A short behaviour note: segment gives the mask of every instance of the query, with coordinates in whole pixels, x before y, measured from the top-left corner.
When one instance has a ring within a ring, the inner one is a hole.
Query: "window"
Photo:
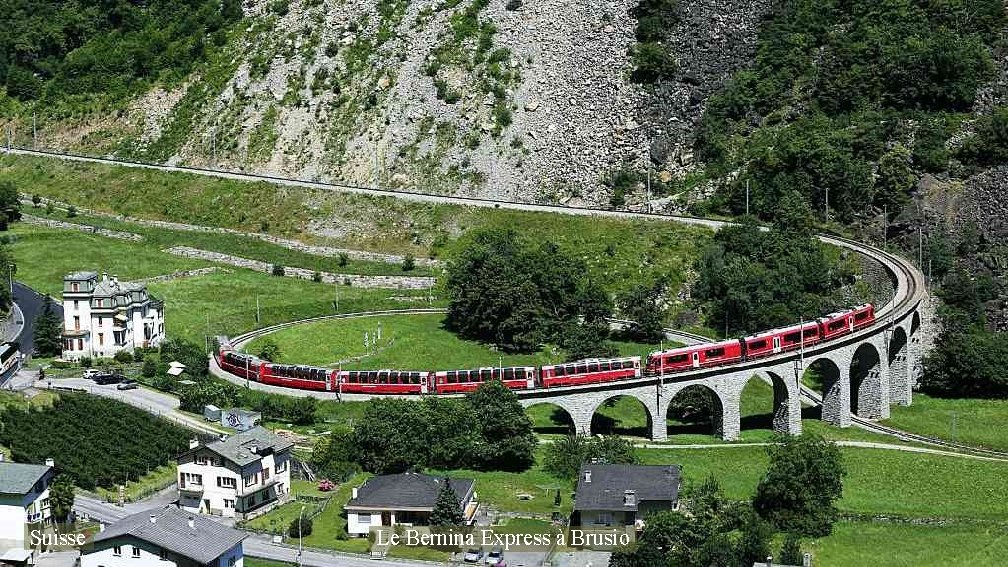
[[[233,509],[235,505],[235,501],[232,499],[224,499],[224,507],[227,509]]]
[[[113,549],[113,555],[116,556],[120,556],[122,555],[122,551],[121,546],[114,546]]]
[[[680,354],[678,355],[674,355],[666,357],[666,362],[670,364],[681,363],[686,361],[689,355],[685,354]]]
[[[766,348],[767,344],[766,340],[757,340],[759,341],[754,341],[750,343],[748,345],[750,349],[761,349]]]
[[[98,333],[98,338],[99,346],[105,345],[104,344],[104,334],[102,333]]]
[[[208,464],[208,460],[206,456],[201,455],[197,455],[195,458],[195,463],[198,465],[206,465]]]
[[[717,357],[722,357],[724,354],[724,348],[716,348],[714,349],[709,349],[705,352],[705,356],[710,358]]]
[[[358,524],[364,526],[371,524],[371,514],[367,513],[368,514],[358,514]]]
[[[79,283],[75,283],[77,282],[71,284],[71,290],[74,292],[78,292],[79,290]]]
[[[274,468],[274,472],[278,474],[281,473],[287,469],[287,461],[283,461],[276,463]]]
[[[249,487],[257,482],[257,473],[252,474],[244,477],[243,479],[245,487]]]
[[[227,477],[217,476],[217,486],[224,488],[236,488],[236,479],[232,477]]]
[[[77,339],[77,350],[83,350],[83,339],[79,339],[81,338]]]
[[[182,473],[183,479],[183,487],[185,484],[202,485],[202,475],[198,474],[190,473]]]
[[[80,317],[78,316],[74,316],[74,330],[80,330]]]
[[[139,558],[140,556],[141,551],[139,547],[133,545],[132,550],[132,557],[135,558]]]
[[[606,525],[610,525],[612,522],[612,516],[611,512],[598,512],[596,517],[595,524]]]
[[[266,467],[262,469],[263,484],[265,484],[268,479],[269,479],[270,473],[270,467]]]
[[[79,310],[79,300],[74,300],[73,303],[74,310]]]
[[[50,507],[50,500],[51,499],[47,498],[41,502],[40,509],[44,510]]]

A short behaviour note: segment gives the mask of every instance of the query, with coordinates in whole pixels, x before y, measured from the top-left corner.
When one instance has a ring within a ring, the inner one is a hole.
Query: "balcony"
[[[255,483],[246,487],[243,487],[239,493],[242,497],[250,495],[258,491],[272,486],[277,483],[277,476],[272,476],[264,481]]]
[[[204,491],[204,486],[199,483],[187,482],[179,483],[179,491],[183,493],[194,494],[202,494]]]

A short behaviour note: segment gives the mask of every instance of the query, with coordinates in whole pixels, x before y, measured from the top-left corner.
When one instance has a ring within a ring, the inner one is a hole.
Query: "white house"
[[[366,536],[373,527],[403,525],[426,526],[443,487],[444,478],[418,473],[408,472],[400,474],[380,475],[367,480],[361,486],[353,488],[352,497],[344,508],[347,514],[347,532],[351,535]],[[473,478],[449,478],[448,482],[459,501],[463,514],[463,523],[470,524],[474,519],[478,506]]]
[[[63,301],[64,323],[64,358],[77,360],[83,357],[111,357],[121,350],[131,351],[139,347],[154,347],[159,345],[164,337],[164,306],[162,302],[150,296],[144,285],[119,281],[117,277],[102,274],[101,280],[96,272],[77,272],[66,276],[64,280]]]
[[[25,531],[28,524],[47,524],[51,522],[49,499],[49,487],[55,475],[51,459],[44,465],[37,465],[6,462],[0,459],[0,563],[18,564],[31,562],[32,555],[30,551],[25,549]]]
[[[94,536],[93,545],[82,548],[79,566],[84,567],[243,567],[243,541],[248,534],[214,521],[169,506],[163,509],[143,512],[124,518]]]
[[[292,442],[276,435],[261,427],[253,428],[205,445],[192,441],[189,451],[177,458],[179,505],[187,511],[245,519],[261,515],[286,500],[290,487],[290,465]]]

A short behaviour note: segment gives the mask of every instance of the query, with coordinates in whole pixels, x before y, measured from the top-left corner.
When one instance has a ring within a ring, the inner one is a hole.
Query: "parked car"
[[[117,384],[117,390],[126,390],[137,389],[139,386],[136,381],[132,380],[127,380]]]
[[[94,379],[95,383],[101,385],[106,385],[110,384],[119,383],[125,381],[125,377],[121,374],[117,373],[106,372],[104,373],[99,373]]]
[[[496,566],[503,563],[503,552],[500,548],[496,548],[487,553],[484,563],[492,566]]]
[[[467,563],[478,563],[483,556],[483,552],[479,549],[474,548],[466,551],[463,557],[463,561]]]
[[[100,373],[98,369],[89,368],[84,370],[82,374],[82,379],[93,379],[97,377]]]

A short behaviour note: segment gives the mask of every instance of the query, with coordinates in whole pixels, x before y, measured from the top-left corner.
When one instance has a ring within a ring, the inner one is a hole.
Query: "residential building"
[[[125,518],[113,524],[94,536],[93,545],[84,547],[81,552],[79,567],[243,567],[243,541],[249,534],[209,519],[170,506],[159,510],[142,512]]]
[[[208,444],[190,443],[190,450],[177,458],[179,505],[186,511],[246,519],[260,515],[286,500],[290,487],[291,450],[293,442],[278,436],[261,427],[254,428]]]
[[[446,479],[439,477],[409,472],[400,474],[382,475],[371,478],[352,490],[352,497],[344,508],[347,514],[347,530],[350,535],[366,536],[372,527],[401,525],[414,526],[424,526],[429,524],[430,516]],[[474,519],[478,506],[474,480],[467,478],[451,478],[447,481],[460,502],[464,523],[470,524]]]
[[[25,549],[26,526],[30,524],[49,524],[51,520],[49,497],[49,487],[55,475],[52,461],[48,460],[45,465],[36,465],[6,462],[0,457],[0,562],[21,564],[31,562],[32,552]]]
[[[643,526],[643,520],[652,512],[677,508],[681,476],[680,466],[673,465],[584,464],[580,470],[571,522],[571,526],[596,527]]]
[[[119,281],[117,277],[102,274],[100,280],[97,272],[77,272],[64,277],[63,303],[64,323],[64,358],[75,360],[85,357],[112,357],[122,350],[131,351],[139,347],[154,347],[159,345],[164,337],[164,306],[162,302],[149,295],[144,285]]]

